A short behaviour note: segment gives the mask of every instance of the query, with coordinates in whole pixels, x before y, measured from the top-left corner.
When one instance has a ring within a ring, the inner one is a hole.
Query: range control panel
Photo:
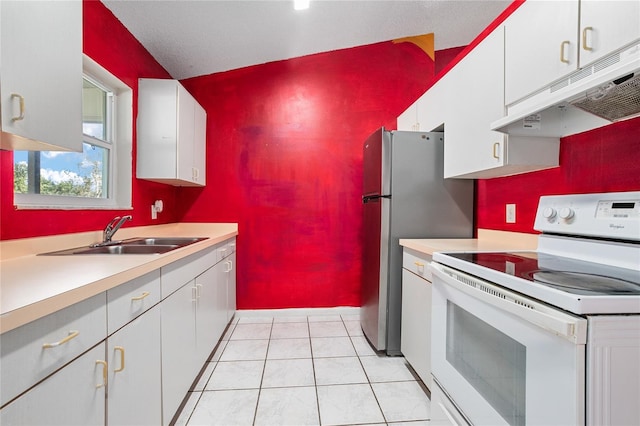
[[[640,241],[640,192],[630,192],[602,193],[542,196],[539,202],[534,227],[537,230],[547,233],[582,236],[587,236],[635,241]]]

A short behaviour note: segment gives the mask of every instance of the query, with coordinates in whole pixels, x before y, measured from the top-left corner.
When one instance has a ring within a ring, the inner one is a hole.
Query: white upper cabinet
[[[82,151],[82,1],[0,1],[0,61],[3,70],[0,77],[1,115],[0,149],[15,150],[47,150]]]
[[[510,105],[547,86],[576,70],[636,41],[640,38],[640,2],[636,0],[614,1],[590,0],[558,0],[552,1],[528,0],[505,21],[506,34],[505,49],[505,97],[506,105]]]
[[[397,129],[409,131],[441,131],[445,115],[445,110],[449,107],[448,84],[450,80],[447,73],[431,87],[404,112],[397,118]]]
[[[442,80],[447,94],[440,96],[443,102],[432,105],[433,109],[444,108],[444,177],[473,178],[491,178],[558,166],[559,138],[540,138],[512,137],[499,132],[490,130],[490,122],[504,116],[504,76],[503,72],[504,56],[504,27],[498,27],[454,67]]]
[[[206,112],[177,80],[150,79],[139,79],[137,143],[137,177],[143,179],[180,186],[204,186],[206,175],[205,157],[206,131]]]
[[[413,104],[406,109],[401,115],[397,117],[397,130],[410,131],[415,131],[420,130],[420,127],[417,116],[418,104],[419,100],[416,100]]]
[[[581,0],[580,5],[580,68],[640,39],[640,0],[617,0],[613,1],[593,0]]]
[[[577,44],[579,5],[578,0],[543,1],[529,0],[516,10],[505,23],[505,101],[509,104],[577,69],[578,65],[578,53]]]

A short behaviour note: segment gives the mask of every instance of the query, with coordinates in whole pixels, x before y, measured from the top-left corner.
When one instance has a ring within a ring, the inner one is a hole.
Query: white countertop
[[[538,235],[501,231],[478,229],[478,239],[400,239],[400,245],[430,256],[435,252],[452,251],[494,251],[517,250],[536,250]]]
[[[62,249],[85,246],[101,240],[103,234],[99,231],[57,236],[0,241],[0,334],[8,331],[110,289],[201,250],[238,235],[238,225],[233,223],[177,223],[172,224],[119,229],[115,239],[138,237],[164,237],[168,236],[191,237],[210,237],[205,240],[162,254],[138,255],[94,255],[38,256],[36,254]]]

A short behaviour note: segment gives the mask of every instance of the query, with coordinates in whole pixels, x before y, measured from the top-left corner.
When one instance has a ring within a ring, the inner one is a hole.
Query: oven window
[[[450,301],[447,301],[446,359],[510,425],[525,425],[526,347]]]

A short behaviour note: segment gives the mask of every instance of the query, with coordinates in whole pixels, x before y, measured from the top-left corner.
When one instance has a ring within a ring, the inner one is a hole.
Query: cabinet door
[[[499,27],[491,34],[448,73],[447,77],[452,82],[448,86],[448,96],[455,101],[455,106],[446,109],[446,115],[444,149],[444,177],[473,177],[473,173],[489,170],[503,166],[506,160],[505,156],[504,135],[490,130],[489,124],[504,115],[503,92],[503,28]]]
[[[581,0],[580,11],[581,44],[580,49],[580,67],[584,66],[622,47],[640,39],[640,1],[636,0],[614,1],[588,0]]]
[[[226,270],[227,278],[226,282],[227,296],[227,302],[226,306],[227,310],[227,324],[234,315],[236,310],[236,255],[235,250],[228,259],[229,266]]]
[[[193,163],[192,178],[193,182],[199,185],[206,185],[206,111],[194,100],[194,137],[193,148],[194,152],[193,157]]]
[[[505,99],[507,106],[577,69],[578,65],[578,48],[577,43],[579,7],[579,0],[537,1],[529,0],[517,9],[505,22],[506,33],[505,42]],[[602,2],[608,4],[612,2]]]
[[[2,75],[0,82],[2,131],[21,136],[18,141],[10,135],[2,134],[0,149],[82,150],[82,1],[1,1],[0,6],[0,32]],[[20,118],[22,101],[24,116]]]
[[[82,426],[105,425],[105,391],[103,373],[104,366],[95,360],[105,360],[105,344],[101,343],[54,374],[5,407],[0,412],[0,424],[5,425],[66,426],[75,425]]]
[[[108,421],[109,425],[125,426],[160,425],[162,420],[161,393],[161,352],[160,329],[160,306],[156,306],[143,314],[109,337],[107,349],[109,368]]]
[[[397,130],[410,131],[415,131],[420,130],[417,118],[417,101],[407,108],[397,119]]]
[[[452,80],[449,72],[438,81],[424,94],[418,99],[416,108],[417,120],[422,131],[441,131],[446,119],[450,114],[449,110],[453,104],[461,101],[452,97],[452,88],[450,88]]]
[[[195,132],[194,128],[195,122],[195,101],[182,85],[178,85],[178,145],[177,149],[178,153],[177,174],[178,179],[189,182],[193,181],[192,170],[194,163],[194,138]]]
[[[427,386],[431,389],[431,357],[430,353],[431,345],[431,283],[403,268],[402,273],[402,316],[401,339],[401,350],[405,358]]]
[[[137,166],[136,173],[138,178],[169,182],[176,178],[177,156],[177,139],[178,133],[177,114],[178,108],[177,101],[178,85],[176,81],[170,80],[146,79],[139,79],[138,85],[137,152]]]
[[[197,361],[196,333],[195,326],[196,292],[195,282],[191,281],[162,301],[161,306],[162,376],[162,387],[163,425],[168,425],[172,419],[201,366]]]
[[[204,363],[220,338],[226,324],[226,292],[221,293],[221,288],[224,288],[224,281],[220,280],[220,271],[224,265],[222,263],[218,263],[196,278],[197,296],[197,306],[196,323],[198,354],[201,364]]]

